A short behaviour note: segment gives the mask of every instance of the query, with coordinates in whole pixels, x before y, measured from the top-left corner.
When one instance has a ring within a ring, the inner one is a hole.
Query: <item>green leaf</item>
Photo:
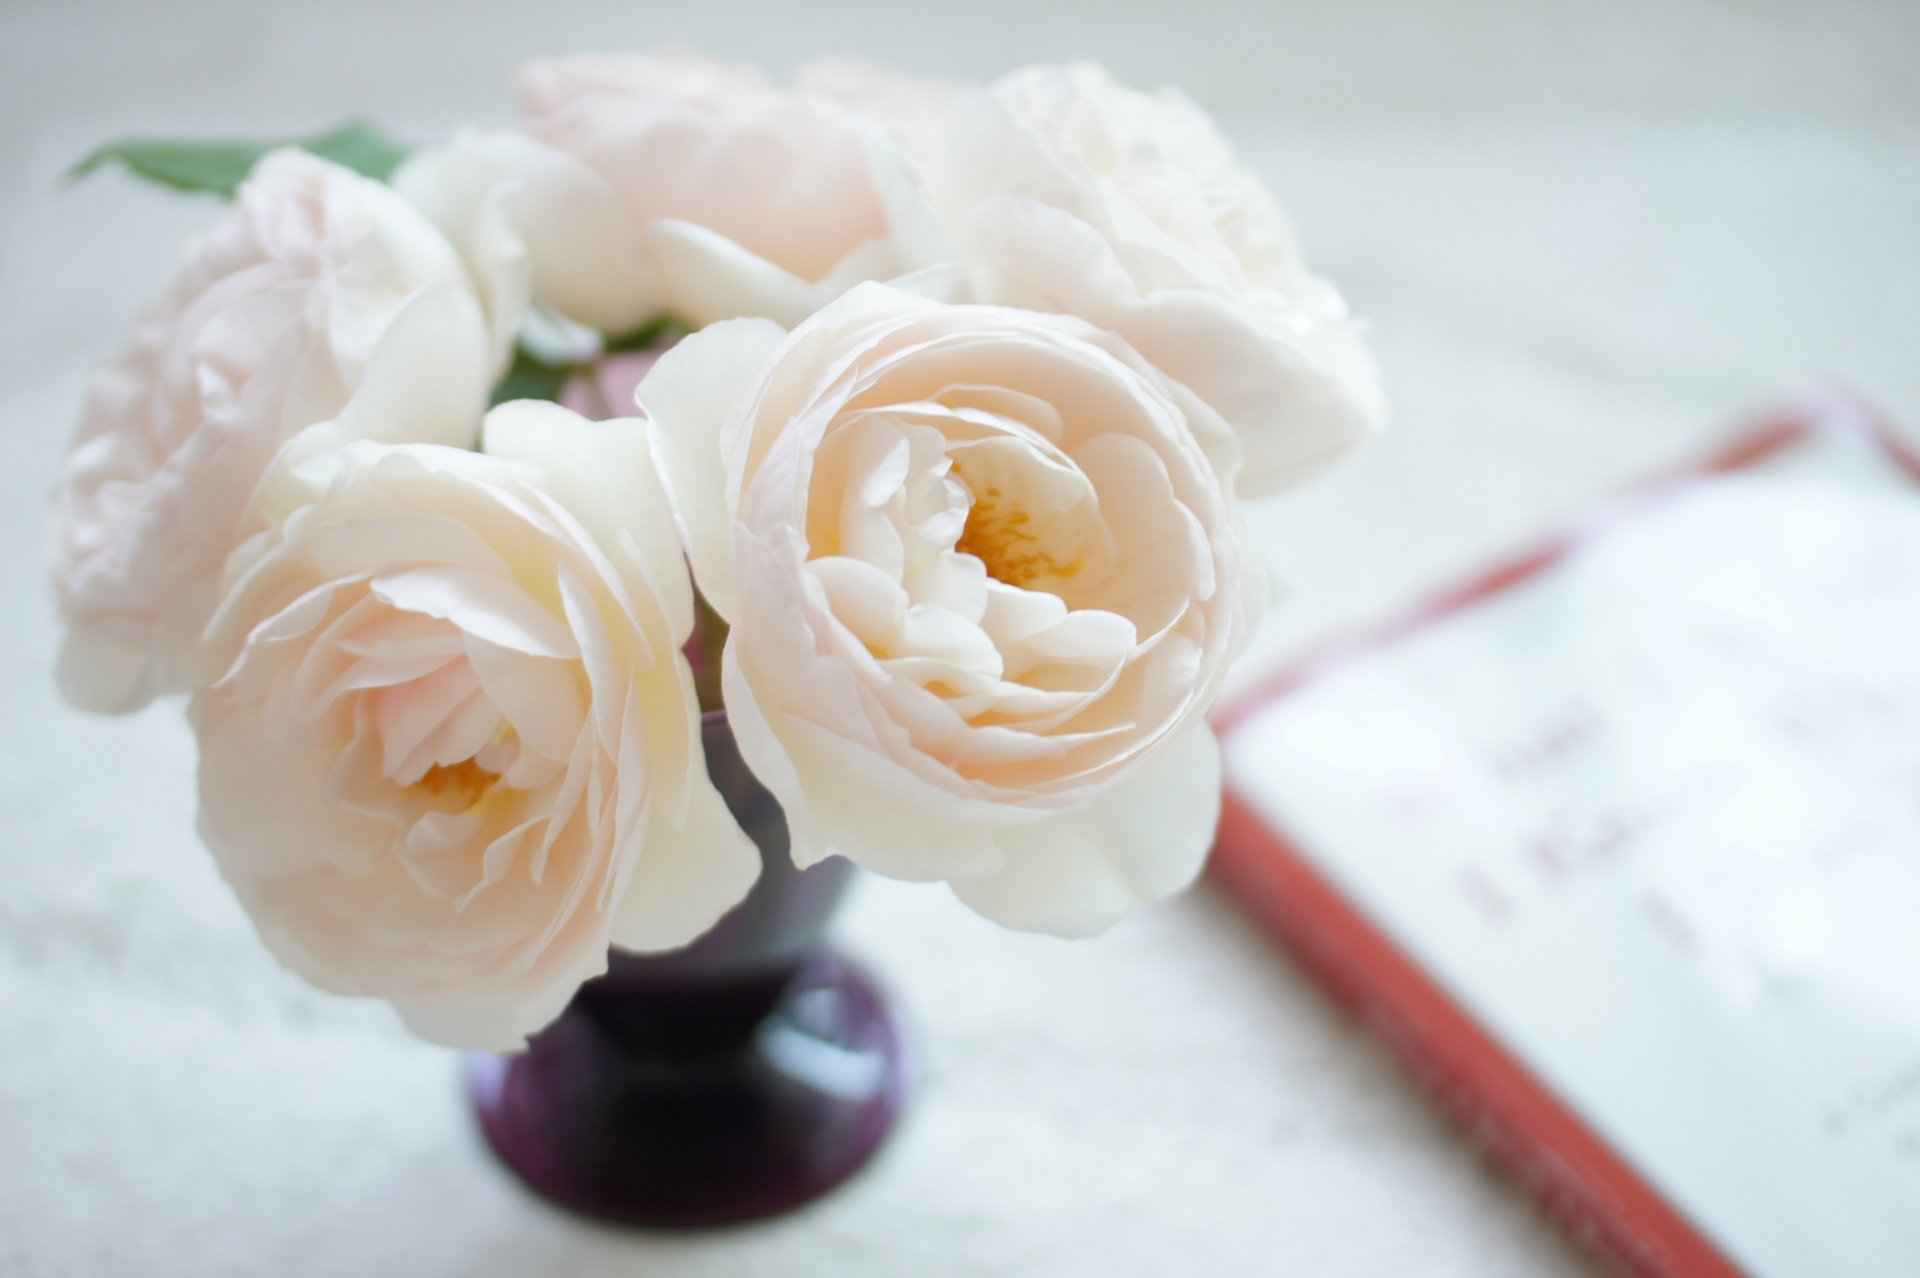
[[[565,367],[555,367],[544,363],[518,348],[511,365],[491,396],[490,404],[494,406],[514,400],[529,399],[557,401],[563,386],[573,370]]]
[[[119,163],[141,178],[182,191],[215,193],[231,198],[262,155],[283,146],[296,146],[376,180],[386,180],[410,149],[367,121],[350,121],[317,136],[287,141],[188,141],[153,139],[131,139],[106,144],[87,156],[68,173],[69,180],[77,180],[110,163]]]

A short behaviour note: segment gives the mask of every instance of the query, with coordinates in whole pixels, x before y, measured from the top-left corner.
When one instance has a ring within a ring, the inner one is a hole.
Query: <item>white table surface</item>
[[[1330,480],[1253,516],[1292,598],[1263,632],[1248,678],[1314,639],[1384,614],[1616,479],[1690,453],[1741,411],[1813,376],[1842,375],[1909,421],[1920,420],[1920,14],[1908,3],[1446,4],[1347,6],[974,3],[944,7],[613,3],[88,3],[6,0],[0,14],[0,796],[10,827],[0,846],[0,1273],[43,1275],[903,1275],[1376,1275],[1477,1278],[1586,1272],[1583,1263],[1406,1090],[1379,1052],[1210,889],[1143,915],[1097,943],[1066,944],[999,933],[937,890],[868,882],[844,917],[843,941],[884,973],[911,1014],[926,1066],[908,1120],[871,1171],[819,1207],[762,1227],[691,1239],[639,1237],[586,1227],[535,1204],[487,1160],[463,1110],[451,1054],[409,1040],[384,1008],[331,1000],[279,970],[259,945],[192,834],[192,741],[173,706],[114,722],[65,710],[46,676],[55,638],[41,573],[43,513],[86,369],[113,347],[209,207],[106,177],[63,190],[55,175],[98,140],[134,132],[299,132],[365,112],[414,137],[509,116],[506,68],[529,53],[674,42],[781,66],[824,53],[862,53],[918,70],[976,77],[1020,61],[1089,53],[1135,81],[1176,80],[1213,108],[1289,204],[1319,263],[1375,321],[1398,411],[1394,431]]]

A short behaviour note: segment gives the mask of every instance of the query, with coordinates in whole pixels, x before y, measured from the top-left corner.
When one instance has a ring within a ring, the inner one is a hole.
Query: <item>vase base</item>
[[[527,1051],[509,1056],[475,1053],[468,1060],[468,1086],[483,1132],[497,1156],[537,1193],[564,1208],[601,1221],[657,1228],[709,1228],[764,1218],[801,1206],[855,1174],[878,1148],[901,1112],[908,1070],[903,1035],[885,996],[857,969],[832,955],[811,960],[751,1034],[732,1046],[681,1053],[636,1047],[603,1021],[570,1012],[535,1038]]]

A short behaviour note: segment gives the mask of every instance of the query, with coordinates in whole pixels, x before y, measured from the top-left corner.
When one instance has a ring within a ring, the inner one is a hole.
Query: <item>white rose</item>
[[[723,664],[724,699],[744,759],[783,805],[802,867],[837,852],[886,876],[947,881],[973,909],[1011,926],[1075,936],[1100,931],[1134,905],[1175,892],[1195,876],[1211,842],[1219,799],[1218,749],[1202,718],[1264,601],[1265,576],[1244,544],[1229,494],[1197,440],[1224,431],[1209,406],[1118,340],[1075,318],[976,305],[942,306],[872,283],[850,293],[788,335],[766,321],[737,320],[689,337],[660,361],[638,392],[702,590],[732,626]]]
[[[417,1034],[447,1045],[508,1049],[556,1016],[582,981],[604,971],[608,944],[650,951],[690,942],[745,895],[760,861],[706,777],[692,677],[680,649],[692,626],[691,587],[637,421],[590,424],[556,405],[519,401],[487,415],[486,455],[436,446],[346,445],[269,479],[261,504],[273,525],[236,553],[228,589],[208,634],[191,716],[200,742],[201,833],[270,948],[294,970],[331,992],[391,1000]]]
[[[165,297],[139,321],[129,350],[96,373],[63,480],[54,520],[53,580],[66,633],[59,664],[59,685],[73,704],[100,711],[130,711],[165,693],[185,691],[195,645],[214,604],[222,562],[240,539],[246,504],[275,453],[297,432],[344,415],[355,392],[380,368],[421,382],[406,428],[425,441],[470,443],[485,405],[489,379],[487,335],[458,257],[444,238],[391,190],[303,152],[288,150],[264,157],[221,222],[195,246]]]
[[[919,212],[911,165],[883,135],[828,93],[795,93],[771,85],[749,69],[682,55],[594,54],[532,64],[520,73],[524,133],[469,134],[417,154],[396,175],[394,183],[461,246],[474,270],[502,296],[525,290],[570,319],[607,333],[623,333],[667,313],[696,326],[724,318],[758,314],[794,324],[857,281],[894,275],[926,258],[929,250],[902,237],[928,233],[919,215],[897,228],[889,210],[898,205]],[[829,76],[828,87],[852,95],[860,87]]]
[[[1125,337],[1141,354],[1201,394],[1237,431],[1244,454],[1239,490],[1253,496],[1293,483],[1339,456],[1382,419],[1385,408],[1363,332],[1333,288],[1308,273],[1283,214],[1260,182],[1240,164],[1205,112],[1171,89],[1148,96],[1122,87],[1095,65],[1022,70],[956,101],[941,158],[927,175],[929,198],[974,278],[979,300],[1075,314]],[[1215,460],[1232,471],[1236,458],[1224,451]]]

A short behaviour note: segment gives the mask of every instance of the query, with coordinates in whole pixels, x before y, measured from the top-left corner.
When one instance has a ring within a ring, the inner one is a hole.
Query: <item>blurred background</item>
[[[1611,5],[1432,0],[1316,6],[1281,2],[844,4],[331,0],[309,5],[3,0],[0,39],[0,703],[0,1023],[0,1272],[42,1274],[1342,1274],[1503,1275],[1581,1273],[1586,1267],[1402,1087],[1380,1054],[1221,899],[1205,888],[1085,946],[1003,935],[937,891],[867,883],[841,933],[886,976],[917,1021],[924,1073],[912,1116],[875,1168],[833,1199],[792,1219],[711,1239],[635,1239],[574,1224],[533,1204],[485,1159],[460,1102],[453,1056],[406,1039],[386,1010],[328,1000],[274,967],[193,837],[192,741],[173,706],[114,723],[65,710],[47,678],[55,636],[41,569],[43,514],[88,368],[111,351],[214,206],[106,175],[69,188],[59,175],[100,141],[130,134],[294,136],[361,114],[412,140],[512,120],[511,68],[539,54],[676,44],[782,71],[823,55],[875,59],[909,72],[977,80],[1030,61],[1094,57],[1137,86],[1174,82],[1207,107],[1291,211],[1313,262],[1373,324],[1394,407],[1393,429],[1327,480],[1250,515],[1289,595],[1240,671],[1243,687],[1308,644],[1387,614],[1623,478],[1684,459],[1782,391],[1837,377],[1909,424],[1920,420],[1920,10],[1905,0],[1632,0]]]

